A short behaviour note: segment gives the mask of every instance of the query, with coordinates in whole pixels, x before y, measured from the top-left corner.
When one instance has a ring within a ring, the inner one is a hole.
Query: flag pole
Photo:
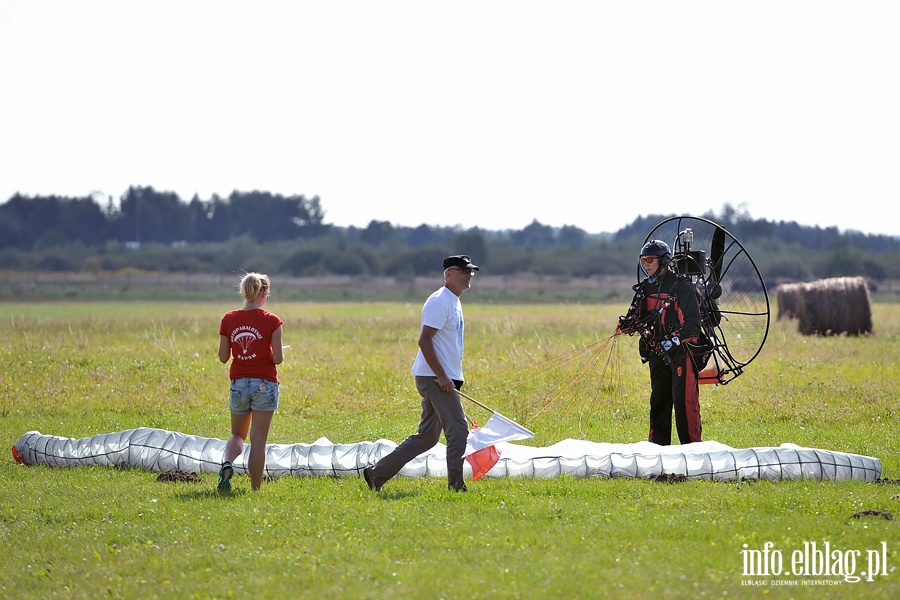
[[[496,413],[496,411],[485,405],[479,402],[470,396],[458,389],[454,389],[454,391],[461,396],[469,400],[480,407],[492,413]],[[437,379],[434,380],[437,381]]]
[[[496,411],[481,403],[476,400],[470,396],[466,394],[460,390],[455,390],[459,395],[469,400],[478,406],[494,414]]]

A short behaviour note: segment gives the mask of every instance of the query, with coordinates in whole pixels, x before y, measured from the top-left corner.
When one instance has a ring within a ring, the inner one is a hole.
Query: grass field
[[[162,483],[148,471],[92,468],[59,469],[15,464],[10,453],[0,463],[0,597],[31,598],[597,598],[900,597],[900,519],[852,516],[865,509],[900,515],[900,484],[820,481],[663,483],[636,479],[480,479],[464,494],[449,494],[442,479],[395,479],[374,495],[359,478],[276,478],[252,494],[246,476],[236,476],[234,495],[215,494],[215,475],[203,475],[201,483]],[[0,304],[0,407],[3,443],[7,449],[27,430],[75,438],[145,426],[222,439],[228,436],[227,369],[216,358],[218,320],[237,303],[195,302],[59,303]],[[800,337],[793,321],[773,322],[765,348],[746,373],[726,386],[703,386],[701,400],[705,438],[736,447],[777,446],[783,442],[878,457],[886,479],[900,480],[897,427],[900,422],[900,304],[875,303],[873,337]],[[632,338],[619,338],[580,395],[561,388],[578,365],[563,363],[534,380],[523,377],[530,367],[610,336],[625,305],[498,305],[467,303],[466,392],[489,406],[528,425],[537,434],[531,445],[548,445],[566,438],[629,443],[646,439],[648,380]],[[410,373],[421,303],[279,303],[277,297],[268,307],[285,319],[284,342],[292,346],[280,370],[283,391],[270,438],[271,443],[311,442],[322,435],[337,443],[404,439],[417,425],[419,405]],[[884,559],[878,575],[854,583],[841,576],[748,577],[743,574],[742,549],[763,550],[766,542],[788,571],[794,551],[829,546],[833,571],[862,575],[869,551]],[[472,408],[470,416],[484,420],[488,413]]]

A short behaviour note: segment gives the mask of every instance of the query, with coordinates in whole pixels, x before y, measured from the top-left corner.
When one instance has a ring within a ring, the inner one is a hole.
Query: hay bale
[[[864,277],[839,277],[798,284],[797,307],[798,329],[802,335],[836,335],[845,334],[852,335],[871,334],[873,330],[871,305],[869,293]]]
[[[795,283],[785,283],[776,287],[776,297],[778,308],[777,320],[784,318],[797,318],[798,314],[798,298],[800,291],[801,284]]]

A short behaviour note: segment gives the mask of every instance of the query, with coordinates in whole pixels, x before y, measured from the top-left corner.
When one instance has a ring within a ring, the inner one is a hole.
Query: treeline
[[[365,228],[339,227],[325,223],[320,199],[253,191],[184,202],[175,193],[155,191],[152,187],[131,187],[116,204],[112,199],[14,196],[0,206],[0,270],[116,272],[125,269],[170,272],[231,273],[254,270],[303,276],[332,274],[405,277],[432,274],[443,255],[467,252],[491,274],[533,273],[574,277],[633,274],[636,254],[650,230],[671,215],[643,215],[620,231],[594,234],[572,225],[556,228],[535,221],[520,230],[489,231],[474,227],[399,226],[373,219]],[[725,204],[720,213],[698,215],[722,224],[746,246],[767,281],[800,281],[829,277],[861,275],[873,280],[900,279],[900,239],[890,237],[760,220]]]

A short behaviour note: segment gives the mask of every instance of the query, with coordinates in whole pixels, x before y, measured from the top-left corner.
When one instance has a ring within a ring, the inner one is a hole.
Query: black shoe
[[[467,487],[464,483],[461,487],[455,488],[449,485],[448,486],[448,490],[454,492],[468,492]]]
[[[217,486],[218,491],[224,493],[228,493],[232,491],[231,479],[233,475],[233,466],[229,463],[222,465],[219,474],[219,480]]]
[[[370,490],[378,492],[382,489],[380,485],[376,486],[374,482],[374,478],[371,467],[367,467],[363,469],[363,476]]]

